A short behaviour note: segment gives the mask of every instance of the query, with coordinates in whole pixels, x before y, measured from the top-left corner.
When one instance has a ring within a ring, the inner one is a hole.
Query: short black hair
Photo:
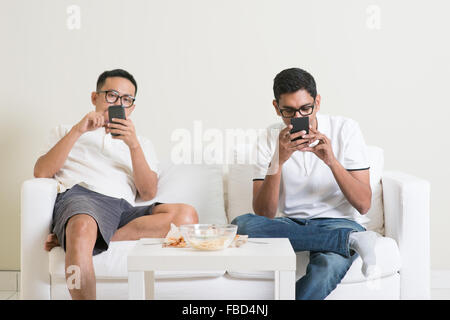
[[[134,78],[130,73],[125,70],[121,69],[113,69],[115,70],[105,71],[101,74],[100,75],[97,81],[97,85],[96,87],[98,92],[101,89],[105,82],[107,78],[112,77],[120,77],[125,78],[132,82],[132,83],[135,87],[135,92],[134,96],[136,96],[137,92],[137,84]]]
[[[304,70],[299,68],[290,68],[284,70],[277,74],[274,80],[273,89],[275,98],[278,104],[278,102],[282,94],[295,92],[301,89],[306,90],[315,100],[317,94],[316,84],[314,79],[311,74]]]

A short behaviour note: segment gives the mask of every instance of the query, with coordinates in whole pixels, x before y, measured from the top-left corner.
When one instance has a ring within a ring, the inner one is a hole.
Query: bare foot
[[[49,234],[44,245],[44,249],[47,251],[50,251],[52,248],[60,245],[57,238],[55,234],[51,233],[53,234]]]

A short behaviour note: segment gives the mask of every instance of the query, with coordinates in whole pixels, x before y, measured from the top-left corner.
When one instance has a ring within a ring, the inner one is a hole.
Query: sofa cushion
[[[168,161],[160,163],[160,172],[158,184],[158,189],[156,197],[150,201],[136,203],[139,205],[143,205],[155,202],[172,203],[184,203],[192,205],[197,211],[199,218],[199,223],[209,223],[222,224],[227,223],[227,219],[225,211],[225,205],[223,195],[223,167],[218,165],[203,165],[173,164]]]
[[[234,164],[229,166],[227,178],[227,195],[226,199],[227,205],[227,213],[228,221],[230,222],[238,216],[248,213],[253,213],[252,202],[253,195],[252,186],[252,165],[246,164]]]
[[[227,180],[227,215],[230,222],[236,217],[243,214],[253,212],[252,205],[252,200],[253,196],[252,192],[252,175],[253,169],[252,165],[246,164],[230,165]],[[384,157],[382,148],[372,146],[368,146],[368,153],[371,167],[370,172],[370,176],[372,191],[372,203],[371,208],[366,215],[371,221],[363,225],[368,230],[372,230],[384,235],[384,217],[382,193],[381,178],[384,166]],[[279,212],[276,216],[280,216]]]
[[[136,245],[137,241],[112,241],[107,251],[93,257],[95,273],[97,279],[128,279],[127,262],[127,253]],[[225,270],[221,271],[155,271],[155,279],[162,279],[200,278],[213,277],[218,277],[225,274]],[[49,271],[51,276],[65,278],[65,253],[62,247],[54,247],[49,254]]]
[[[377,269],[375,274],[375,278],[383,278],[394,274],[400,271],[401,265],[400,253],[396,242],[392,239],[380,235],[377,239],[375,249],[377,261]],[[342,283],[352,283],[365,281],[367,280],[361,272],[362,262],[361,258],[359,256],[354,262],[343,279],[342,278]],[[228,270],[227,272],[231,277],[245,279],[273,279],[275,274],[271,271],[242,272],[237,270]],[[297,280],[306,274],[306,269],[309,262],[309,251],[297,252],[296,280]]]

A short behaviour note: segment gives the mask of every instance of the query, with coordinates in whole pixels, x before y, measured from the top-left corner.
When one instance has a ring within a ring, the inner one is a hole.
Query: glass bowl
[[[226,248],[231,244],[235,237],[237,232],[237,225],[227,224],[222,225],[210,224],[189,224],[187,225],[181,225],[179,229],[185,240],[192,248],[200,250],[222,250]]]

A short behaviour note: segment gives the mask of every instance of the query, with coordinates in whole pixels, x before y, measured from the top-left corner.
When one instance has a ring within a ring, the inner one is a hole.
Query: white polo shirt
[[[62,168],[56,173],[54,177],[58,182],[58,192],[63,192],[77,184],[79,184],[88,189],[105,195],[117,198],[123,198],[134,206],[137,192],[134,182],[132,164],[130,152],[128,146],[121,140],[112,138],[111,134],[106,134],[105,128],[98,128],[98,129],[84,133],[76,142],[70,152]],[[138,136],[138,139],[150,168],[158,174],[158,161],[152,143],[148,139]],[[42,154],[47,152],[61,139],[71,130],[72,126],[61,125],[51,130],[48,140],[47,149]]]
[[[368,222],[368,218],[360,214],[348,201],[340,189],[329,167],[312,152],[295,151],[287,161],[283,164],[281,178],[279,198],[279,211],[288,217],[301,218],[344,218],[356,221],[360,224]],[[331,142],[333,151],[336,158],[347,170],[364,170],[369,169],[369,162],[365,142],[358,123],[351,119],[339,116],[322,115],[317,113],[318,131],[327,136]],[[278,133],[287,126],[282,122],[268,127],[264,136],[259,138],[256,149],[256,163],[254,167],[254,180],[264,180],[278,144]]]

